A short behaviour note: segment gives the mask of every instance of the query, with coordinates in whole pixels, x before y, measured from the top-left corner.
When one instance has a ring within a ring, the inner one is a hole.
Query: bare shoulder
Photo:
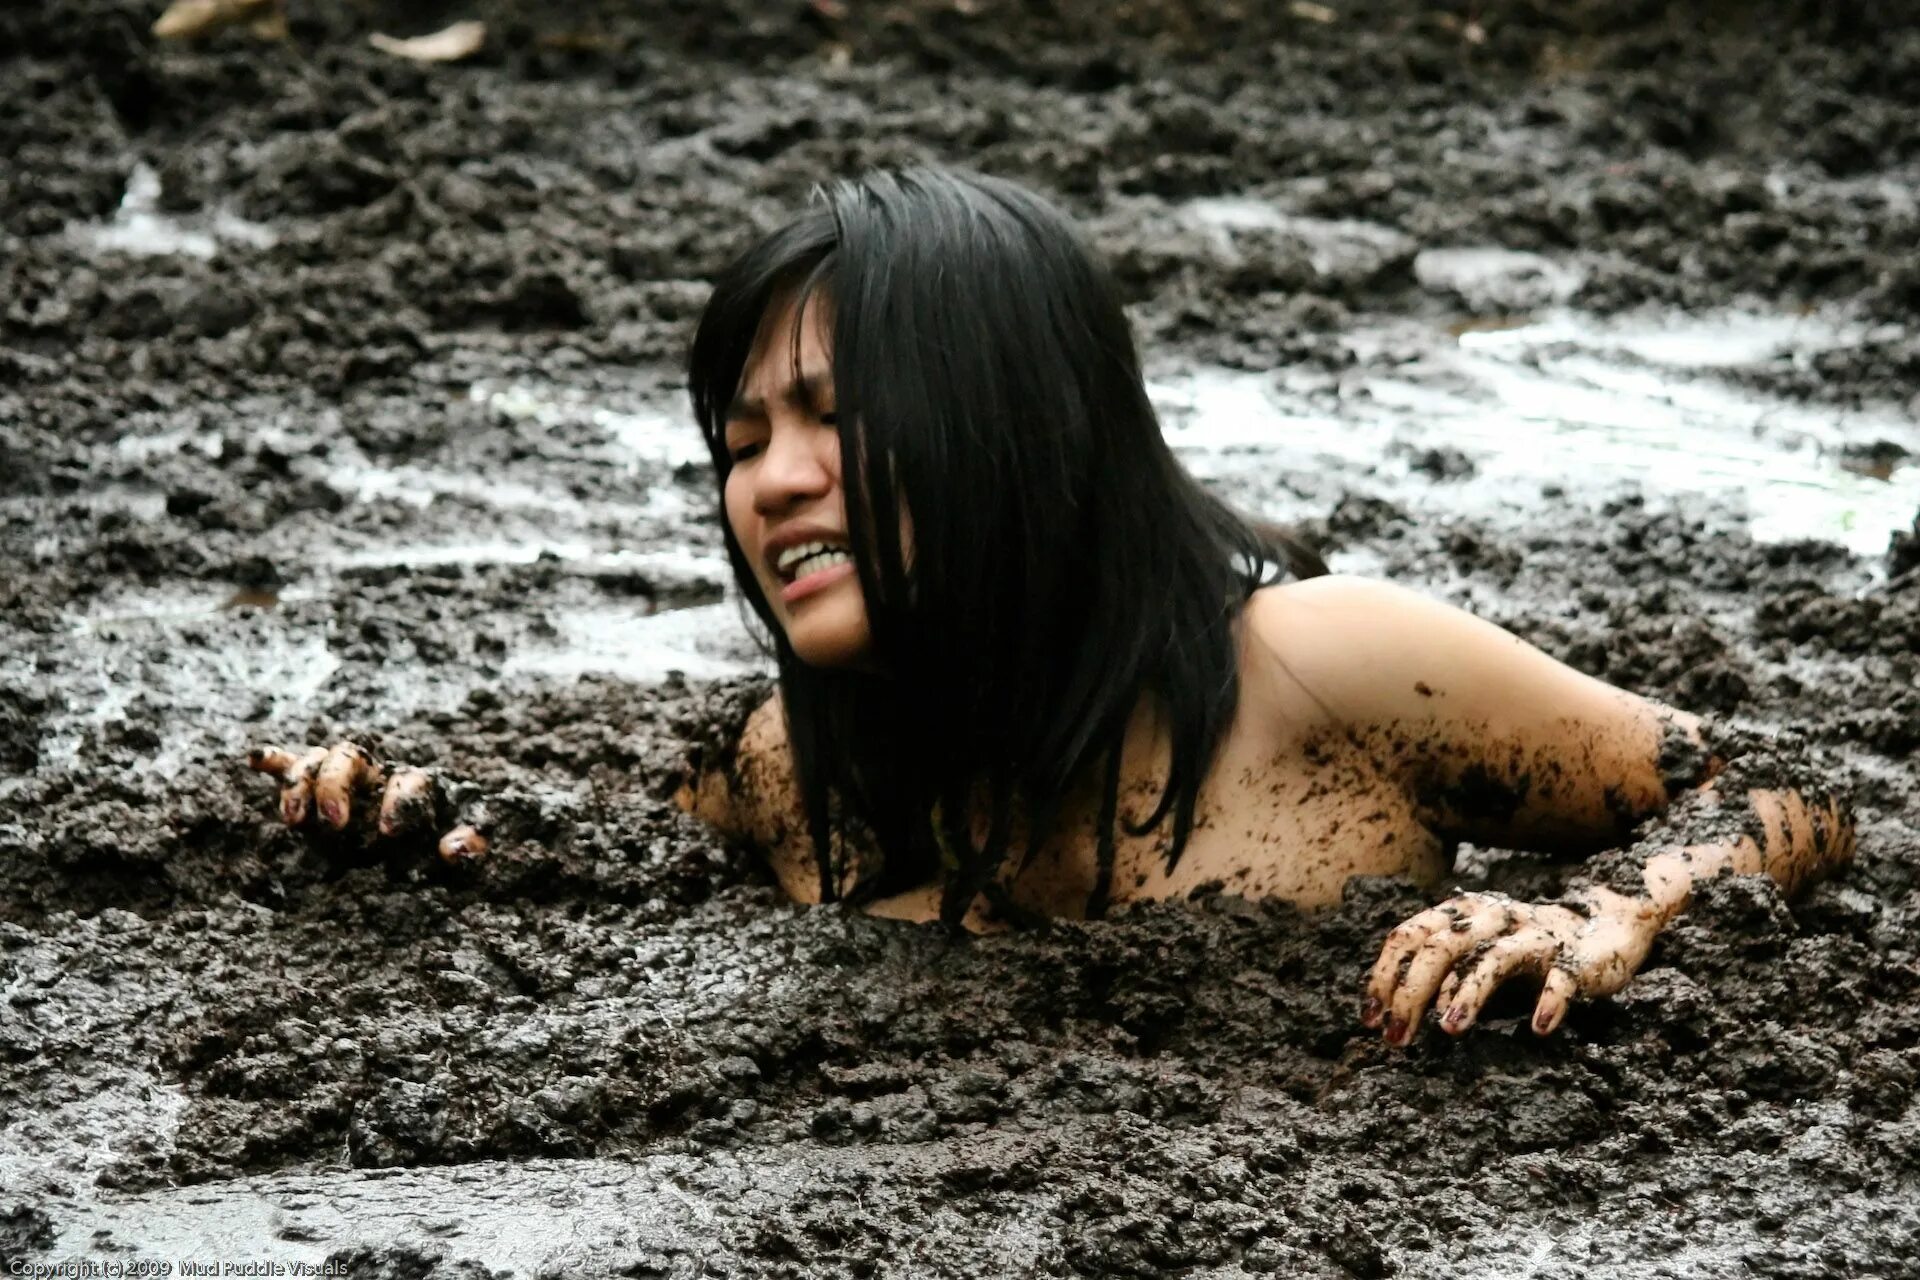
[[[795,775],[781,695],[776,691],[750,713],[732,750],[720,760],[703,768],[678,797],[682,807],[733,836],[752,837],[765,825],[765,819],[798,803]]]
[[[820,883],[781,698],[777,690],[749,715],[730,759],[720,766],[706,770],[675,797],[680,806],[724,834],[760,850],[782,888],[793,901],[812,904],[820,900]]]
[[[1440,650],[1491,642],[1498,636],[1519,645],[1520,641],[1444,604],[1388,582],[1347,575],[1329,575],[1271,586],[1254,593],[1246,605],[1244,675],[1250,689],[1268,689],[1282,701],[1305,701],[1324,719],[1350,724],[1422,710],[1424,674],[1442,665]],[[1496,636],[1471,634],[1482,627]]]
[[[1461,640],[1523,642],[1455,607],[1387,581],[1350,575],[1328,575],[1266,587],[1250,597],[1247,610],[1249,628],[1268,648],[1292,662],[1311,663],[1337,670],[1354,666],[1356,658],[1429,651],[1433,642],[1457,643]]]
[[[1575,670],[1511,632],[1449,604],[1390,583],[1349,576],[1330,576],[1268,588],[1249,600],[1246,623],[1250,668],[1263,662],[1323,713],[1350,735],[1366,740],[1423,799],[1433,829],[1485,841],[1525,841],[1515,847],[1593,847],[1619,835],[1622,826],[1666,806],[1675,772],[1664,760],[1706,759],[1697,718]],[[1475,813],[1460,797],[1490,782],[1504,799],[1486,813]]]
[[[1609,711],[1638,713],[1646,702],[1561,664],[1515,634],[1452,605],[1394,583],[1348,575],[1331,575],[1267,588],[1249,599],[1247,628],[1257,650],[1313,691],[1340,719],[1350,722],[1476,720],[1519,705],[1569,715],[1605,716]]]

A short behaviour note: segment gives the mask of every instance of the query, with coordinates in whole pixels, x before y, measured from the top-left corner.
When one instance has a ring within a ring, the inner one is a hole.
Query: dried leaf
[[[377,33],[370,36],[369,41],[377,50],[421,63],[450,63],[468,58],[480,50],[486,39],[486,25],[479,21],[461,21],[432,34],[412,38],[400,39]]]
[[[1313,3],[1309,0],[1293,0],[1289,5],[1289,11],[1294,17],[1307,21],[1326,24],[1336,21],[1338,17],[1337,11],[1323,4]]]
[[[242,22],[269,20],[278,13],[279,0],[175,0],[154,23],[151,32],[159,39],[181,39],[207,35]]]

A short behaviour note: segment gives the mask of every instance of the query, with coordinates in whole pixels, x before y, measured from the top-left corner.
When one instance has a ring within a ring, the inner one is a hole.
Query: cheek
[[[744,478],[737,468],[729,474],[723,488],[723,507],[725,518],[734,536],[751,561],[757,562],[757,545],[754,540],[754,528],[751,495]]]

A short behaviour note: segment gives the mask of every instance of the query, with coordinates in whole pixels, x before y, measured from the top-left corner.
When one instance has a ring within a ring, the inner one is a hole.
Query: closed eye
[[[728,457],[731,463],[739,463],[753,458],[763,451],[766,446],[765,441],[755,440],[728,446]],[[831,429],[838,428],[838,414],[830,410],[813,416],[815,423],[822,427]]]

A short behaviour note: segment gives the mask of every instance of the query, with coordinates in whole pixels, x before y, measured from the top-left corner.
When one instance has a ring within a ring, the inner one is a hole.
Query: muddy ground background
[[[1920,7],[1353,0],[1322,23],[1288,5],[1031,3],[693,4],[290,5],[290,36],[156,47],[152,4],[47,2],[0,12],[0,1257],[340,1261],[362,1275],[1920,1275],[1920,970],[1917,966],[1920,545],[1754,538],[1738,501],[1584,480],[1472,488],[1491,460],[1413,422],[1373,461],[1207,454],[1215,484],[1320,539],[1336,568],[1382,573],[1474,607],[1584,670],[1691,709],[1803,734],[1855,777],[1863,833],[1856,867],[1790,905],[1763,882],[1721,883],[1665,938],[1633,987],[1537,1043],[1514,1016],[1391,1054],[1356,1025],[1358,983],[1385,928],[1423,903],[1407,885],[1361,882],[1326,916],[1217,898],[1039,936],[971,940],[782,903],[761,874],[664,803],[675,768],[759,687],[731,604],[677,364],[710,271],[825,176],[911,158],[963,162],[1036,183],[1080,214],[1117,265],[1158,378],[1228,370],[1361,420],[1378,379],[1444,381],[1447,343],[1543,312],[1841,317],[1851,337],[1665,378],[1766,403],[1838,424],[1808,465],[1899,480],[1920,384],[1910,313],[1920,298]],[[448,773],[491,823],[495,856],[463,875],[420,856],[289,835],[239,758],[252,742],[351,736]],[[494,39],[474,64],[422,70],[364,46],[478,12]],[[1463,879],[1536,890],[1563,869],[1479,853]],[[1440,271],[1422,250],[1494,247],[1542,255]]]

